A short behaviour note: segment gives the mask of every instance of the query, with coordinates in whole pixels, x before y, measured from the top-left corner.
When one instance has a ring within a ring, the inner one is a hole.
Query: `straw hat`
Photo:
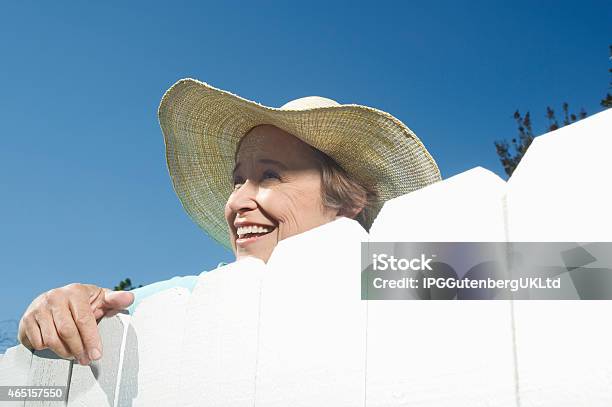
[[[233,188],[232,171],[235,165],[234,158],[238,142],[253,127],[263,124],[270,124],[282,129],[330,156],[357,181],[372,188],[379,195],[363,228],[368,230],[385,201],[431,184],[442,179],[436,163],[416,135],[398,119],[387,113],[370,107],[352,104],[342,105],[330,99],[314,96],[294,100],[279,108],[267,107],[193,79],[182,79],[173,85],[163,96],[158,111],[159,120],[165,140],[167,164],[174,188],[183,206],[192,219],[216,241],[230,249],[229,233],[224,214],[224,206]]]

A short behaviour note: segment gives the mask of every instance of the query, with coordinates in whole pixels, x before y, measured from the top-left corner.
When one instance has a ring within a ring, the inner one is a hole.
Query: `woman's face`
[[[309,146],[294,136],[272,125],[262,125],[254,128],[244,137],[237,152],[234,173],[234,189],[225,205],[225,215],[229,228],[231,242],[237,259],[248,256],[254,256],[266,262],[279,241],[329,222],[335,218],[337,211],[322,207],[321,171],[313,152]]]

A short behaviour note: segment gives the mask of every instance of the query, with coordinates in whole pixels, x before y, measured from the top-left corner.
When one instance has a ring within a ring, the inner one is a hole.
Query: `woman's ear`
[[[363,210],[363,206],[356,206],[358,207],[342,208],[342,209],[338,211],[338,216],[342,216],[353,219],[359,215],[362,211]]]
[[[346,212],[346,216],[354,220],[358,215],[362,213],[367,202],[367,192],[364,190],[360,190],[362,191],[357,192],[358,198],[353,201],[351,207],[344,208]]]

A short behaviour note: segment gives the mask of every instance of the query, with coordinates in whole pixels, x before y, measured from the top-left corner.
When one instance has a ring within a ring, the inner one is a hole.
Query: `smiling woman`
[[[326,223],[339,216],[354,217],[366,207],[368,198],[374,197],[375,193],[360,185],[349,177],[340,167],[324,154],[283,130],[271,125],[261,125],[254,128],[240,141],[236,156],[234,173],[234,188],[225,207],[225,217],[229,226],[232,245],[237,260],[245,256],[255,256],[267,262],[274,248],[279,241]]]
[[[314,96],[294,100],[279,108],[266,107],[193,79],[184,79],[172,86],[163,97],[158,112],[166,147],[166,158],[174,189],[187,213],[209,236],[235,253],[237,260],[251,256],[267,262],[278,242],[343,217],[355,219],[367,231],[386,200],[420,189],[441,179],[438,167],[419,139],[400,121],[386,112],[362,105],[341,105],[330,99]],[[127,293],[119,293],[91,285],[75,284],[46,292],[33,301],[22,318],[19,329],[19,339],[24,345],[38,350],[49,348],[61,356],[77,358],[82,365],[99,358],[102,350],[96,320],[128,307],[132,313],[143,298],[172,287],[180,286],[192,289],[197,282],[198,276],[186,276],[152,284]]]

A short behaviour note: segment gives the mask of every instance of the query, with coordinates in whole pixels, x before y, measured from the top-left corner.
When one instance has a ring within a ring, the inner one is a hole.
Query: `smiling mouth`
[[[244,245],[255,241],[273,232],[277,228],[275,227],[249,226],[244,227],[239,227],[236,233],[237,235],[236,244],[240,245]]]

